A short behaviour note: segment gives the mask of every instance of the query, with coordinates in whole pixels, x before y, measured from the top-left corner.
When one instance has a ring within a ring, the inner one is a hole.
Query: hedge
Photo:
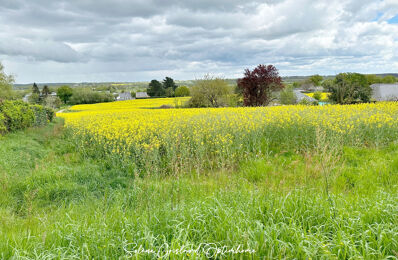
[[[31,126],[38,126],[46,124],[54,118],[55,112],[51,109],[38,105],[30,105],[22,101],[14,101],[7,100],[3,101],[0,101],[0,134],[4,134],[10,132],[27,128]]]

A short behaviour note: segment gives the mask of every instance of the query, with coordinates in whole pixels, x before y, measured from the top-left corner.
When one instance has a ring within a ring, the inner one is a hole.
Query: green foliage
[[[45,85],[42,90],[42,96],[44,100],[51,92],[48,86],[46,85]]]
[[[168,90],[166,89],[171,88],[173,92],[176,90],[177,86],[172,78],[168,77],[166,77],[163,81],[162,85],[165,90]]]
[[[73,95],[71,97],[69,101],[69,104],[73,105],[80,104],[90,104],[97,103],[110,102],[114,101],[114,96],[112,95],[113,94],[94,91],[87,89],[77,89],[73,91]]]
[[[322,99],[322,92],[316,91],[315,93],[314,91],[313,98],[319,101]]]
[[[165,96],[165,90],[161,83],[160,82],[156,80],[152,80],[149,84],[147,91],[147,94],[151,97],[161,97]]]
[[[190,91],[188,87],[184,86],[180,86],[176,88],[175,92],[175,96],[177,97],[181,97],[188,96],[190,95]]]
[[[297,102],[297,98],[294,92],[293,91],[293,87],[286,87],[280,92],[280,96],[279,99],[281,104],[288,105],[296,104]]]
[[[389,75],[384,77],[383,76],[382,83],[388,84],[392,84],[397,82],[397,78],[393,77],[395,76]]]
[[[383,78],[377,76],[373,74],[369,74],[365,76],[367,80],[370,85],[378,83],[383,83]]]
[[[57,89],[57,96],[66,104],[72,96],[73,94],[73,90],[68,86],[61,86],[61,87]]]
[[[55,109],[61,108],[62,102],[59,97],[55,96],[47,96],[43,101],[43,105],[50,108]]]
[[[33,125],[35,118],[34,113],[27,103],[20,101],[11,101],[7,100],[0,103],[0,113],[4,115],[5,121],[5,125],[8,132],[17,131],[15,130],[24,129]]]
[[[301,86],[301,82],[293,82],[293,85],[292,86],[294,89],[302,87]]]
[[[6,121],[5,123],[6,119],[3,113],[0,112],[0,135],[2,135],[6,133],[8,129],[7,130]]]
[[[228,105],[228,98],[232,93],[232,89],[228,85],[226,81],[220,78],[214,77],[208,76],[210,75],[205,75],[203,79],[197,80],[196,85],[192,87],[190,91],[191,95],[191,98],[188,103],[188,106],[193,107],[220,107]]]
[[[34,121],[33,125],[36,126],[42,126],[47,124],[49,120],[48,120],[47,116],[47,112],[45,108],[43,106],[39,105],[32,105],[29,107],[33,110],[34,114]]]
[[[329,87],[329,92],[331,92],[329,99],[334,102],[340,104],[348,104],[364,102],[369,102],[372,94],[372,90],[365,76],[361,74],[357,73],[339,73],[336,77],[333,83]]]
[[[170,88],[166,88],[165,91],[165,96],[168,97],[174,97],[175,95],[174,90],[173,92],[173,88],[169,87]]]
[[[32,104],[39,104],[40,102],[40,95],[36,93],[32,93],[28,98],[29,103]]]
[[[315,86],[320,86],[323,79],[323,77],[317,74],[318,75],[314,75],[309,78],[309,81]]]
[[[40,91],[36,83],[33,83],[32,92],[32,94],[37,94],[39,97],[41,95]]]
[[[12,86],[14,79],[11,75],[7,75],[4,71],[4,67],[0,62],[0,100],[5,99],[10,99],[12,98],[14,93],[13,94]]]

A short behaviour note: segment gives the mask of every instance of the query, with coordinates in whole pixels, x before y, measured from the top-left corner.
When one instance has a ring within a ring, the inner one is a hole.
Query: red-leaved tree
[[[245,106],[265,106],[269,104],[272,98],[272,92],[283,89],[282,79],[279,75],[278,70],[272,65],[263,65],[259,64],[253,71],[246,69],[244,74],[244,78],[238,79],[238,87],[243,95],[244,101]]]

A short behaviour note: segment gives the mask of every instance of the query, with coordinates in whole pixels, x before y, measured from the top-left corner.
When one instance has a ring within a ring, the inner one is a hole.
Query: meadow
[[[290,106],[247,108],[159,109],[163,107],[180,106],[184,99],[150,99],[75,106],[65,113],[59,113],[56,120],[48,126],[35,128],[6,135],[0,141],[0,185],[3,195],[0,199],[0,258],[85,259],[110,259],[119,258],[150,259],[161,257],[175,259],[274,259],[398,259],[398,141],[398,103],[314,106]]]

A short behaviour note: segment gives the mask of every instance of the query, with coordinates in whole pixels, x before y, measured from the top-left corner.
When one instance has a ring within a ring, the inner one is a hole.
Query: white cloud
[[[147,80],[173,75],[181,79],[195,78],[208,72],[223,73],[228,77],[239,76],[246,67],[253,67],[261,63],[274,63],[280,70],[282,75],[325,74],[353,70],[365,73],[397,71],[398,24],[388,24],[389,19],[398,14],[398,2],[394,0],[304,0],[260,1],[224,0],[220,1],[144,0],[86,0],[55,1],[0,0],[0,60],[5,63],[7,70],[17,75],[17,82],[50,81],[124,81]]]

